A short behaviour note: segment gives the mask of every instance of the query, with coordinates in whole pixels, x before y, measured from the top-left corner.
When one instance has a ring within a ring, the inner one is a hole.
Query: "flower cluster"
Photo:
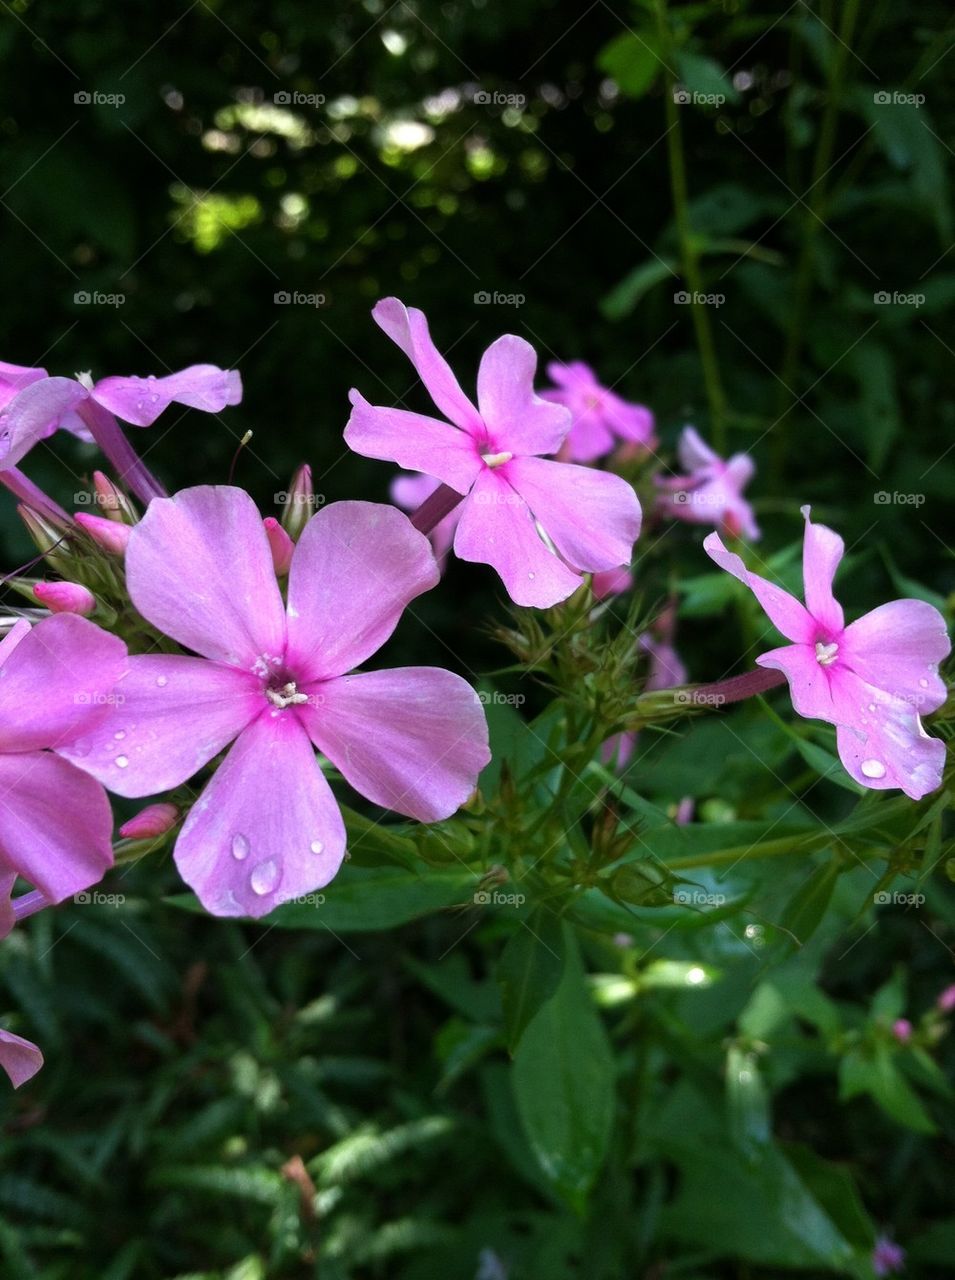
[[[392,483],[393,505],[345,499],[314,510],[307,468],[299,474],[282,521],[261,516],[249,493],[232,485],[191,487],[170,496],[137,455],[120,423],[147,428],[172,404],[216,414],[242,398],[239,374],[203,363],[164,377],[55,377],[39,369],[0,363],[0,482],[13,493],[55,581],[11,575],[12,587],[31,596],[31,609],[6,612],[0,658],[0,937],[25,916],[89,888],[114,864],[113,819],[108,793],[151,802],[119,829],[121,841],[175,840],[175,865],[212,914],[255,918],[329,883],[347,855],[346,817],[329,781],[339,778],[371,804],[421,823],[443,822],[469,801],[490,758],[484,706],[472,686],[452,671],[425,666],[364,670],[416,599],[437,587],[450,556],[493,568],[515,606],[550,609],[583,588],[595,614],[633,586],[632,556],[643,518],[631,470],[652,468],[658,443],[652,412],[622,398],[581,362],[548,365],[552,386],[536,390],[537,356],[525,339],[504,334],[481,356],[474,399],[465,392],[431,338],[424,314],[390,297],[374,307],[374,320],[412,362],[439,416],[372,404],[354,389],[344,438],[354,452],[408,469]],[[892,601],[847,626],[831,589],[843,542],[805,514],[805,605],[747,567],[719,536],[757,538],[755,516],[741,493],[755,470],[748,456],[722,459],[689,427],[678,446],[683,476],[648,475],[655,521],[670,517],[712,528],[703,545],[715,563],[746,584],[789,643],[756,659],[788,679],[797,713],[836,725],[839,754],[851,777],[870,788],[898,787],[916,800],[940,784],[944,744],[925,734],[919,715],[939,708],[946,695],[937,667],[950,648],[941,615],[920,600]],[[101,513],[68,514],[19,469],[30,449],[62,429],[98,446],[115,474],[94,476]],[[684,684],[687,673],[673,646],[676,611],[670,606],[635,642],[635,664],[645,663],[645,691]],[[0,1063],[17,1086],[40,1068],[40,1050],[10,1032],[0,1030]],[[623,769],[633,751],[632,731],[606,741],[603,758]],[[18,878],[33,888],[14,897]]]

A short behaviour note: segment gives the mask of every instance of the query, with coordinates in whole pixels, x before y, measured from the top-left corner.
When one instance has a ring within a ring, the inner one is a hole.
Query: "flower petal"
[[[837,726],[837,748],[842,763],[853,778],[863,786],[873,789],[899,788],[912,799],[918,800],[941,785],[945,762],[945,742],[926,734],[917,715],[907,704],[887,699],[881,710],[883,718],[878,732],[865,735],[847,725]]]
[[[355,390],[351,390],[350,397],[353,408],[343,436],[348,447],[362,456],[392,461],[403,467],[423,472],[449,485],[462,494],[468,492],[483,465],[470,436],[449,424],[409,411],[372,406]]]
[[[199,897],[204,907],[214,915],[260,917],[287,900],[308,894],[327,884],[336,874],[344,857],[345,831],[340,810],[319,767],[309,737],[295,715],[287,709],[263,715],[243,732],[187,817],[175,848],[175,860],[182,876]]]
[[[497,471],[485,468],[479,476],[472,492],[465,500],[454,541],[454,552],[460,559],[491,565],[501,577],[511,599],[518,605],[545,608],[566,599],[581,583],[581,577],[546,546],[538,533],[530,508],[500,473],[505,467]]]
[[[22,366],[0,361],[0,410],[25,387],[48,377],[46,370],[41,368]]]
[[[757,665],[781,671],[788,680],[793,707],[799,715],[808,718],[821,719],[835,724],[836,718],[829,677],[825,668],[818,662],[813,645],[799,643],[774,649],[756,658]]]
[[[607,455],[613,449],[615,442],[614,436],[600,414],[592,408],[579,406],[580,395],[573,391],[544,389],[540,394],[542,398],[554,403],[563,405],[571,411],[571,425],[564,444],[564,448],[570,460],[583,463],[594,461]]]
[[[525,501],[561,555],[575,568],[590,571],[610,569],[629,562],[641,525],[640,505],[632,486],[620,477],[595,469],[538,458],[517,457],[501,469],[507,480]]]
[[[712,448],[704,441],[696,429],[691,426],[686,426],[681,434],[678,446],[678,455],[681,466],[688,472],[692,472],[705,468],[718,467],[722,461]]]
[[[117,686],[109,714],[59,754],[99,780],[113,793],[131,798],[154,795],[185,782],[218,753],[268,706],[260,680],[249,672],[202,659],[178,655],[142,655],[129,658],[129,670]]]
[[[319,684],[301,717],[315,745],[333,762],[352,787],[374,803],[424,822],[436,822],[453,814],[474,791],[480,771],[490,761],[486,716],[477,694],[461,677],[440,668],[410,667],[348,676]]]
[[[108,712],[109,696],[128,663],[124,642],[77,615],[62,614],[43,619],[2,655],[0,674],[0,752],[32,751],[70,742],[92,722]]]
[[[205,657],[250,670],[273,657],[281,658],[285,648],[285,616],[266,533],[254,501],[241,489],[225,486],[200,486],[151,502],[142,521],[132,530],[126,554],[126,570],[129,592],[138,611],[162,632]]]
[[[113,862],[111,841],[112,816],[107,795],[99,783],[54,753],[39,751],[0,755],[0,858],[4,866],[14,869],[54,904],[98,882]]]
[[[843,630],[844,622],[843,609],[833,597],[832,586],[835,572],[844,554],[844,544],[842,538],[826,526],[813,523],[809,517],[809,508],[804,506],[805,525],[803,555],[804,594],[807,609],[828,634],[834,637]]]
[[[402,512],[388,505],[357,501],[342,501],[323,508],[309,521],[297,545],[289,575],[287,664],[291,677],[300,683],[341,675],[359,665],[379,649],[390,636],[409,602],[438,583],[440,576],[429,541]]]
[[[482,424],[477,410],[462,390],[448,363],[437,350],[431,338],[426,317],[423,312],[415,308],[407,308],[397,298],[389,297],[378,302],[372,312],[373,319],[410,359],[437,407],[450,421],[470,434],[480,434]],[[422,471],[416,464],[402,463],[401,465]]]
[[[17,878],[17,873],[12,870],[8,870],[0,857],[0,939],[7,937],[16,924],[16,917],[12,903],[12,894]]]
[[[741,558],[726,549],[718,534],[712,532],[704,539],[703,546],[705,551],[717,565],[734,576],[751,590],[774,626],[788,639],[796,643],[809,643],[815,640],[816,624],[801,602],[786,591],[761,576],[747,570]]]
[[[133,425],[144,427],[151,425],[171,403],[175,402],[207,412],[218,412],[228,405],[238,404],[242,397],[241,377],[236,370],[224,370],[212,364],[197,364],[163,377],[106,377],[95,384],[92,395],[97,402],[123,420]]]
[[[430,476],[414,474],[396,476],[390,487],[390,495],[393,502],[408,513],[414,513],[439,486],[439,482]],[[448,513],[428,534],[440,572],[444,572],[448,556],[452,548],[454,535],[461,513],[460,505]]]
[[[508,334],[497,339],[484,353],[480,363],[477,382],[479,408],[488,432],[487,449],[491,452],[509,452],[520,455],[551,454],[559,449],[571,426],[571,414],[565,406],[538,397],[533,389],[538,357],[533,347],[521,337]]]
[[[951,646],[944,619],[937,609],[926,602],[913,599],[904,599],[889,602],[867,613],[845,629],[840,644],[840,658],[866,682],[909,702],[921,713],[926,714],[939,708],[947,697],[945,684],[938,674],[938,665],[950,652]]]
[[[55,377],[36,381],[24,387],[0,410],[0,467],[16,466],[35,444],[55,431],[62,417],[73,410],[89,396],[87,390],[74,379]]]
[[[580,361],[561,362],[553,361],[547,364],[546,369],[547,376],[555,383],[562,387],[579,391],[591,387],[599,386],[596,376],[592,368],[584,362]]]
[[[0,641],[0,669],[9,656],[22,640],[32,629],[29,620],[25,618],[19,618],[14,623],[5,633]]]
[[[34,1076],[42,1067],[44,1063],[43,1055],[36,1045],[12,1033],[0,1028],[0,1065],[8,1076],[14,1088],[18,1088]]]

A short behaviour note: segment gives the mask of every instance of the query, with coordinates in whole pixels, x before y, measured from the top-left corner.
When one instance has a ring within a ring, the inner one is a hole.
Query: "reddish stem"
[[[765,692],[786,682],[786,677],[781,671],[767,668],[758,669],[725,680],[696,686],[692,689],[692,700],[720,706],[739,701]]]
[[[138,456],[121,429],[114,415],[90,398],[79,405],[77,411],[90,430],[97,444],[115,469],[119,478],[147,505],[153,498],[167,496],[167,492]]]
[[[411,516],[411,522],[416,529],[427,535],[463,500],[464,496],[446,484],[441,484],[422,504]]]

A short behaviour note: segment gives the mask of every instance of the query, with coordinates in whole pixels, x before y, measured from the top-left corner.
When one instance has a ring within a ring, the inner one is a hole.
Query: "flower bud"
[[[134,839],[153,839],[165,834],[175,825],[179,817],[179,811],[176,805],[169,803],[157,803],[146,807],[119,828],[120,837]]]
[[[71,613],[89,617],[97,607],[95,597],[87,588],[79,584],[63,581],[55,582],[38,582],[33,589],[35,597],[52,613]]]
[[[895,1020],[892,1027],[892,1036],[901,1044],[905,1044],[909,1042],[913,1033],[913,1025],[908,1019],[900,1018]]]
[[[952,1012],[955,1008],[955,985],[951,985],[944,989],[937,998],[936,1005],[939,1010],[944,1013]]]
[[[132,524],[137,522],[138,517],[129,500],[110,478],[100,471],[94,471],[93,479],[97,503],[111,521]]]
[[[125,553],[132,527],[113,518],[108,519],[85,513],[76,513],[75,523],[82,528],[97,545],[110,554],[121,556]]]
[[[30,507],[20,503],[17,511],[26,528],[31,539],[51,567],[60,571],[70,562],[64,540],[64,532]]]
[[[307,464],[302,464],[294,474],[288,491],[285,495],[286,506],[282,516],[281,524],[292,539],[297,540],[314,511],[315,499],[311,467]]]
[[[266,517],[263,521],[271,552],[275,571],[278,576],[285,576],[289,571],[295,547],[295,543],[279,522],[273,517]]]

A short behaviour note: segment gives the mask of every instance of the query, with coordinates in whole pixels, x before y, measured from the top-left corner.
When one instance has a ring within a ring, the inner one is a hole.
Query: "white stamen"
[[[501,452],[494,454],[481,454],[482,460],[490,469],[498,468],[511,460],[514,455],[510,452]]]
[[[826,644],[818,640],[815,645],[815,652],[816,658],[820,665],[828,666],[835,662],[838,656],[838,644],[834,642]]]
[[[92,391],[94,385],[91,372],[79,372],[75,374],[76,379],[87,391]]]
[[[309,698],[307,694],[298,692],[294,682],[289,682],[279,690],[269,688],[265,690],[267,699],[276,707],[282,709],[292,705],[308,704]]]

